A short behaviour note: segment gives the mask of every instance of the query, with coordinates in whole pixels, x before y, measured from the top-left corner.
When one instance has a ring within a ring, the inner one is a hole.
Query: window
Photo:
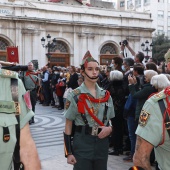
[[[141,0],[135,0],[136,7],[140,7],[141,5]]]
[[[120,7],[124,7],[125,5],[125,1],[120,1]]]
[[[144,0],[144,5],[150,4],[150,0]]]
[[[107,53],[112,54],[116,54],[117,52],[116,53],[116,48],[114,44],[110,43],[106,43],[108,44],[105,44],[102,48],[100,52],[100,54],[109,54]]]
[[[168,26],[170,26],[170,18],[168,16]]]
[[[164,3],[164,0],[158,0],[158,2],[163,3]]]
[[[170,12],[168,10],[168,18],[170,18]]]
[[[170,0],[168,0],[168,3],[170,3]]]
[[[0,50],[6,50],[6,48],[8,45],[8,44],[5,40],[1,39],[0,40]]]
[[[158,31],[158,35],[160,35],[164,33],[164,29],[163,26],[158,26],[157,33]]]
[[[133,2],[132,4],[132,0],[128,0],[130,1],[127,1],[127,8],[130,9],[134,7]]]
[[[158,11],[158,18],[164,18],[164,11]]]
[[[167,36],[170,37],[170,27],[168,27]]]

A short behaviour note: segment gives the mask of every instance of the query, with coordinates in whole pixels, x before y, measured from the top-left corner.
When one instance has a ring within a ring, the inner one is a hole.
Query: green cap
[[[88,52],[87,50],[86,55],[85,53],[83,60],[82,58],[82,62],[81,67],[83,64],[86,68],[87,63],[93,61],[97,62],[92,56],[89,50]]]

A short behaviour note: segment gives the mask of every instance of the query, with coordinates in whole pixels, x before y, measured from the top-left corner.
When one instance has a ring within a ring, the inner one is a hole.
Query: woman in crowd
[[[99,64],[91,55],[88,51],[83,59],[81,67],[81,71],[84,78],[84,83],[81,84],[81,86],[69,93],[67,98],[65,114],[66,120],[64,136],[65,148],[65,154],[68,163],[74,165],[74,170],[107,170],[107,165],[108,154],[109,142],[108,137],[112,131],[112,128],[109,124],[109,120],[114,117],[114,109],[111,97],[109,92],[102,89],[97,85],[97,81],[99,74]],[[76,126],[74,135],[73,140],[73,147],[71,146],[71,142],[72,122],[74,121]]]
[[[170,82],[167,77],[167,76],[163,74],[158,74],[160,75],[156,75],[152,77],[151,81],[151,85],[155,87],[158,91],[159,92],[166,88],[166,87],[170,86]]]
[[[125,102],[125,94],[123,86],[123,73],[117,70],[115,70],[110,72],[110,83],[108,89],[109,93],[110,92],[113,102],[115,113],[115,117],[111,119],[114,130],[111,137],[111,144],[113,144],[114,151],[110,152],[109,155],[116,155],[123,154],[123,117],[123,110]]]
[[[70,77],[68,83],[68,88],[70,88],[74,89],[78,87],[78,81],[77,83],[78,77],[78,73],[77,75],[75,66],[70,66]]]

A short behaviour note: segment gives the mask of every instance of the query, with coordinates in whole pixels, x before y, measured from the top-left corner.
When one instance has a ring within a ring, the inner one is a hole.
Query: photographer
[[[124,40],[118,44],[120,44],[121,51],[120,52],[120,57],[123,58],[124,58],[124,53],[125,47],[129,50],[131,54],[134,58],[135,64],[137,64],[141,63],[142,64],[144,58],[144,54],[142,52],[138,51],[138,53],[135,53],[134,51],[130,46],[128,41],[126,40]]]

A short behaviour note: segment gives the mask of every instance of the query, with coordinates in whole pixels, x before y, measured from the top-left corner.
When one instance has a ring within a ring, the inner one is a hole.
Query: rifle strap
[[[15,115],[17,120],[18,124],[16,124],[16,139],[17,139],[13,155],[14,170],[22,170],[24,169],[24,165],[21,163],[20,162],[20,106],[18,100],[18,79],[11,78],[11,90],[12,98],[15,103],[15,107],[16,111]]]
[[[158,101],[159,106],[164,120],[165,127],[169,135],[170,138],[170,119],[168,113],[167,113],[165,105],[163,99],[162,99]]]
[[[105,108],[104,112],[103,121],[102,120],[103,124],[104,124],[107,119],[107,114],[108,106],[108,102],[105,103]]]

